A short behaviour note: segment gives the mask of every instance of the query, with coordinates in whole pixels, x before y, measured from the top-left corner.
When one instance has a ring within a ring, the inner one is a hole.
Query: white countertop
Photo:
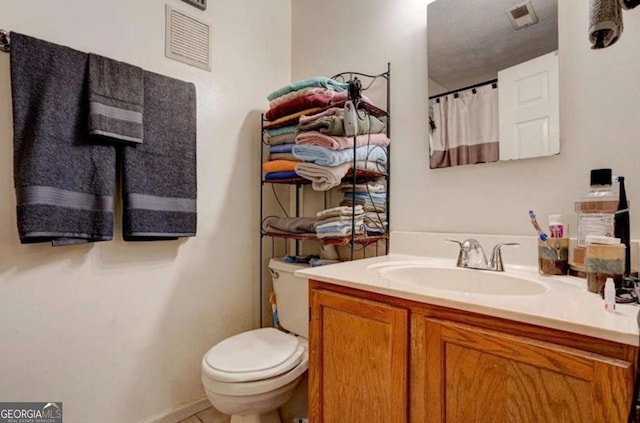
[[[333,284],[420,302],[488,315],[618,342],[634,346],[638,345],[637,306],[617,303],[616,311],[612,313],[605,310],[602,299],[599,295],[586,291],[586,280],[567,276],[543,276],[538,273],[537,268],[524,266],[507,266],[504,274],[536,282],[547,288],[545,293],[534,295],[504,295],[476,294],[436,288],[393,280],[382,275],[378,270],[386,264],[417,264],[422,266],[455,267],[455,260],[398,254],[384,256],[295,271],[296,275]],[[481,270],[461,269],[466,272],[487,272]]]

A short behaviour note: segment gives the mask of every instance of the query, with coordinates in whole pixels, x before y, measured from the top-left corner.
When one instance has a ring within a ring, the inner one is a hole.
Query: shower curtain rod
[[[5,29],[0,29],[0,51],[7,52],[11,51],[10,50],[10,43],[11,45],[9,31],[3,30]]]
[[[498,81],[498,79],[493,79],[491,80],[490,80],[479,83],[461,88],[440,94],[429,97],[429,100],[435,99],[448,95],[457,93],[466,90],[490,84],[496,84]]]

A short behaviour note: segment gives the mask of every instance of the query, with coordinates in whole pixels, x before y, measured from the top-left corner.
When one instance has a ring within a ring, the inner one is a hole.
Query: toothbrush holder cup
[[[540,275],[565,275],[568,273],[569,265],[569,238],[548,238],[547,242],[538,241],[538,262]]]

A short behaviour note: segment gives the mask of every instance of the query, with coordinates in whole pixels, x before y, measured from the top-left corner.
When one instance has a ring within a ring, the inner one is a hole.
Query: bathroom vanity
[[[401,423],[538,422],[614,423],[626,421],[633,384],[638,337],[635,306],[619,306],[615,314],[604,312],[600,298],[586,291],[583,280],[569,277],[546,277],[538,275],[535,268],[518,267],[502,273],[455,268],[455,261],[398,255],[391,255],[297,272],[310,278],[310,322],[309,412],[311,422]]]

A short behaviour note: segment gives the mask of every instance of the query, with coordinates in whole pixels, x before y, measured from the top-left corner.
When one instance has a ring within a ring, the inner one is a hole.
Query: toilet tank
[[[280,325],[285,329],[298,335],[308,339],[309,333],[308,279],[295,276],[294,273],[296,270],[308,268],[309,264],[301,264],[287,263],[280,259],[270,259],[269,266],[272,277],[273,287],[275,294]]]

